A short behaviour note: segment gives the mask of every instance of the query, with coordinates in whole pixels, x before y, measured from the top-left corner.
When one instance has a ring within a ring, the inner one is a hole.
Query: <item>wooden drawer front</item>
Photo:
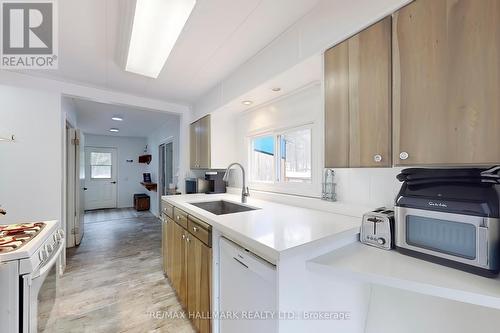
[[[162,200],[161,213],[162,213],[166,215],[170,218],[173,219],[174,217],[173,209],[174,207],[170,204],[165,201]]]
[[[211,247],[211,226],[204,222],[194,217],[190,216],[188,218],[188,230],[190,233],[201,241],[208,246]]]
[[[184,228],[187,229],[188,227],[187,217],[187,213],[181,210],[176,207],[174,207],[173,210],[173,217],[174,221]]]

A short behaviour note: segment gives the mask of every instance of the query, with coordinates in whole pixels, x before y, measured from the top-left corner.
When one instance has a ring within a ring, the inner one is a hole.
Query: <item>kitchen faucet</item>
[[[243,166],[239,163],[234,163],[230,164],[227,168],[223,178],[224,182],[228,182],[229,176],[229,170],[234,166],[238,166],[241,168],[242,172],[242,195],[241,199],[242,203],[246,203],[247,201],[247,197],[250,196],[249,191],[247,186],[246,188],[245,174],[245,170]]]

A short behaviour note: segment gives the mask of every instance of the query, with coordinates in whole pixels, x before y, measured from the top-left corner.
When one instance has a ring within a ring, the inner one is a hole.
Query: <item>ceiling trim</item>
[[[140,109],[165,112],[182,115],[191,116],[191,109],[190,105],[159,100],[106,89],[82,85],[83,84],[70,83],[57,80],[44,78],[10,71],[0,71],[0,84],[4,85],[21,87],[57,93],[63,96],[85,99],[100,103],[121,105],[140,108]]]

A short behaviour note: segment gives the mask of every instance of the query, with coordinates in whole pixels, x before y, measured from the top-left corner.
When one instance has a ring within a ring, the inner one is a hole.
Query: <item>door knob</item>
[[[399,155],[399,156],[401,160],[405,160],[409,158],[409,154],[406,152],[401,152]]]
[[[114,184],[118,183],[115,181],[110,182],[113,184]]]
[[[83,190],[86,191],[89,189],[86,187],[84,187]]]

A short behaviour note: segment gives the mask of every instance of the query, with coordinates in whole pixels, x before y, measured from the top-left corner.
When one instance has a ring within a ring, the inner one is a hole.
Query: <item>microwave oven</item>
[[[493,277],[500,272],[500,238],[499,197],[498,185],[494,182],[484,182],[477,179],[450,179],[445,180],[423,181],[421,180],[404,182],[396,200],[395,211],[395,237],[396,249],[401,253],[484,276]]]

